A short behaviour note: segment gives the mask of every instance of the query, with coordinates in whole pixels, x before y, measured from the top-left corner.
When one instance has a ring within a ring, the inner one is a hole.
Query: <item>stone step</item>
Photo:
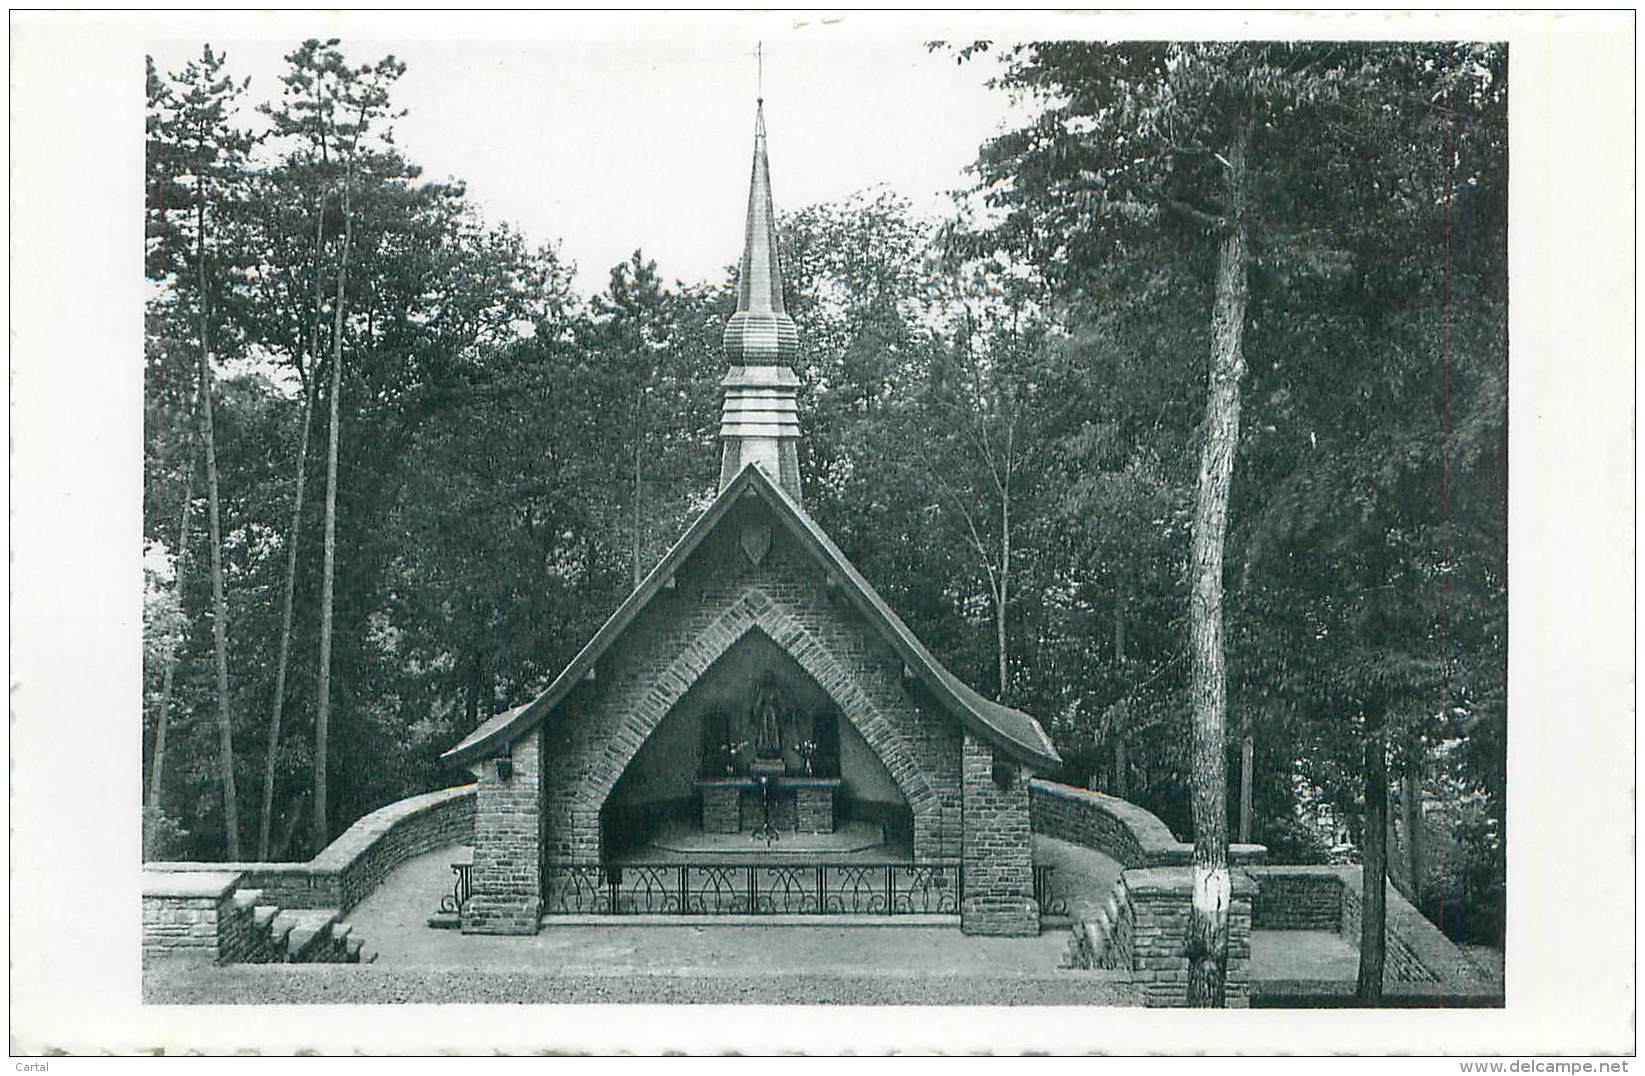
[[[1113,922],[1105,915],[1094,923],[1088,925],[1087,939],[1093,968],[1100,967],[1108,949],[1113,931]]]
[[[240,889],[233,894],[233,903],[240,908],[254,908],[262,896],[262,891],[255,889]]]
[[[298,925],[293,928],[287,946],[287,959],[291,962],[308,962],[313,960],[321,951],[329,929],[323,925],[318,927]]]
[[[362,950],[364,946],[364,939],[358,935],[351,934],[347,939],[346,954],[348,962],[355,963],[360,962]]]
[[[350,943],[355,940],[352,935],[352,924],[342,922],[332,925],[330,940],[328,944],[328,953],[326,959],[341,962],[347,962],[350,958]]]
[[[282,912],[276,921],[288,918],[291,925],[286,946],[286,959],[291,962],[302,962],[310,960],[323,953],[323,948],[329,940],[332,927],[339,919],[339,912],[329,909],[307,909]]]
[[[259,930],[268,930],[272,928],[274,921],[280,910],[276,905],[255,905],[253,913],[254,917],[254,923]]]
[[[272,908],[273,914],[269,920],[270,944],[274,952],[274,961],[279,962],[289,961],[289,942],[290,934],[295,925],[295,920],[286,912],[276,907],[262,906],[266,909]]]
[[[1096,965],[1091,936],[1092,924],[1082,920],[1075,919],[1070,925],[1067,950],[1062,966],[1075,969],[1088,970]]]

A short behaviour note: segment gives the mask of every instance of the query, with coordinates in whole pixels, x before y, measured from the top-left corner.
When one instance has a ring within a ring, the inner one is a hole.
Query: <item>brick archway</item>
[[[751,632],[760,631],[792,658],[842,712],[889,771],[913,817],[916,850],[926,846],[919,834],[939,824],[940,802],[902,736],[879,709],[849,667],[822,638],[761,590],[752,588],[680,652],[656,678],[639,703],[630,710],[613,742],[621,748],[604,755],[600,769],[582,786],[571,816],[593,823],[619,780],[643,745],[679,701],[729,649]]]

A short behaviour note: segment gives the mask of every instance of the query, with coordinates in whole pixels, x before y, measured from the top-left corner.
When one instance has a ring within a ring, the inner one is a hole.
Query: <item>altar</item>
[[[693,783],[701,802],[700,814],[702,830],[708,833],[758,832],[769,827],[770,831],[819,834],[834,832],[836,819],[835,802],[842,784],[841,779],[811,776],[759,775],[700,778]]]
[[[831,711],[796,705],[793,688],[785,690],[780,680],[769,672],[758,680],[745,705],[722,708],[704,715],[699,775],[692,785],[703,833],[755,832],[774,840],[783,832],[818,834],[834,832],[837,815],[836,805],[843,782],[839,774],[838,720]]]

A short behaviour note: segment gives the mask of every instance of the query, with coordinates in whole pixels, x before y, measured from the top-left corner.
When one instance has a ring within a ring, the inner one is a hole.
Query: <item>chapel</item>
[[[967,933],[1021,935],[1038,932],[1028,781],[1061,766],[1056,748],[1033,716],[983,697],[944,668],[802,507],[796,372],[800,338],[785,305],[762,100],[756,108],[753,157],[736,311],[725,325],[720,487],[715,499],[540,696],[489,719],[442,756],[477,778],[471,894],[461,907],[463,932],[530,934],[556,914],[948,915]]]

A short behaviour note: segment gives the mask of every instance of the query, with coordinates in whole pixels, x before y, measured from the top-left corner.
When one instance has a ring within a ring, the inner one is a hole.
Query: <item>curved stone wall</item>
[[[1099,850],[1127,868],[1189,865],[1193,844],[1178,841],[1164,822],[1144,808],[1109,795],[1044,779],[1034,779],[1030,784],[1032,831]],[[1231,844],[1229,850],[1229,863],[1242,864],[1261,863],[1267,854],[1264,845]]]
[[[361,818],[310,862],[310,866],[326,874],[335,874],[340,909],[345,913],[371,892],[390,872],[406,860],[448,845],[471,842],[474,834],[475,785],[455,787],[397,801]]]
[[[344,915],[366,896],[395,868],[410,858],[452,844],[473,842],[476,785],[470,784],[401,799],[362,817],[309,862],[160,862],[145,864],[145,868],[173,872],[241,872],[241,888],[263,890],[264,902],[286,908],[334,908]]]

